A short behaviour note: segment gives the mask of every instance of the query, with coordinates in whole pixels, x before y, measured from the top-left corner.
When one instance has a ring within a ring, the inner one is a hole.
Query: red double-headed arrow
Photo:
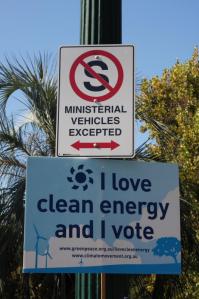
[[[84,149],[88,148],[86,149],[99,148],[97,149],[104,148],[111,148],[109,149],[113,150],[121,145],[119,145],[119,144],[112,140],[110,141],[112,142],[80,142],[79,140],[74,143],[70,145],[72,146],[72,147],[78,150],[85,148]]]

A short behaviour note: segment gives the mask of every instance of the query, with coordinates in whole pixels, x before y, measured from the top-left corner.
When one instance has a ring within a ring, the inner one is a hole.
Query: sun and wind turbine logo
[[[85,169],[85,166],[82,164],[78,166],[77,169],[74,169],[72,166],[70,170],[71,176],[66,179],[71,183],[73,183],[72,189],[77,189],[82,188],[83,190],[84,191],[88,189],[88,185],[91,184],[93,184],[94,181],[92,177],[93,171],[90,169]]]
[[[35,268],[38,268],[38,256],[45,256],[45,266],[47,269],[48,265],[48,256],[51,260],[52,258],[52,257],[49,252],[49,244],[48,239],[40,235],[35,225],[33,224],[34,229],[36,234],[35,254]]]

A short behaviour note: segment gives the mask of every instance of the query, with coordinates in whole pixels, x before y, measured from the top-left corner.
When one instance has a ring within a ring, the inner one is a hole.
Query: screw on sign
[[[70,83],[73,90],[79,97],[87,101],[92,102],[99,102],[107,100],[113,97],[119,90],[122,84],[123,80],[123,69],[117,57],[110,53],[106,51],[102,50],[92,50],[84,53],[77,58],[74,62],[70,70],[70,74],[69,75],[70,79]],[[104,71],[108,71],[109,67],[106,62],[99,58],[103,57],[109,62],[114,65],[117,71],[117,78],[116,83],[112,86],[109,81],[109,77],[107,75],[96,72],[93,67],[97,66]],[[85,92],[79,85],[76,79],[76,73],[79,66],[83,66],[85,75],[90,78],[94,78],[99,83],[94,85],[87,81],[83,82],[84,87],[88,92]],[[96,94],[102,91],[106,92],[102,95],[98,95]],[[89,93],[90,92],[95,93],[95,97]]]

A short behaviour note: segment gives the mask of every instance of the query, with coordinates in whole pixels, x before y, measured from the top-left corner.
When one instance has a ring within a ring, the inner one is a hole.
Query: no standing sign
[[[134,46],[114,45],[106,46],[88,46],[60,47],[59,87],[58,102],[57,125],[57,156],[93,156],[97,157],[104,156],[132,156],[134,153],[134,135],[133,133],[134,127]]]

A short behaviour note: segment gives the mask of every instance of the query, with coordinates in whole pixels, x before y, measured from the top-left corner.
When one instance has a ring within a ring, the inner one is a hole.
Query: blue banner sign
[[[32,157],[28,159],[27,172],[27,183],[25,213],[25,227],[23,273],[75,273],[79,272],[96,273],[148,273],[177,274],[181,271],[180,211],[179,204],[178,167],[174,164],[150,162],[97,159],[73,158],[50,158]]]

